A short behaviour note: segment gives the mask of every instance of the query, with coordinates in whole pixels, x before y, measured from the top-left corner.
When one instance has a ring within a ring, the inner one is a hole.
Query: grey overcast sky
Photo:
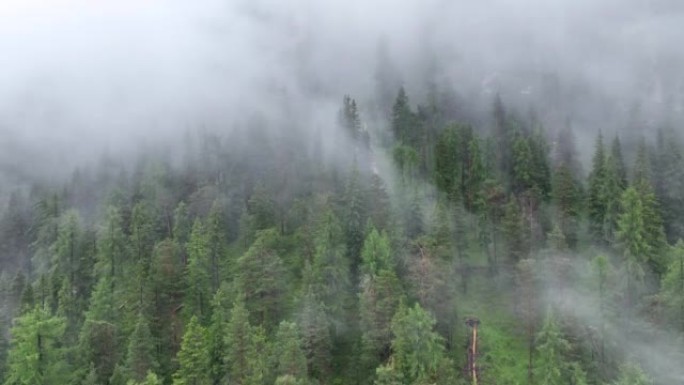
[[[429,78],[451,87],[472,103],[489,103],[496,92],[523,108],[534,106],[542,112],[570,117],[580,132],[593,134],[599,128],[610,131],[624,124],[630,109],[638,105],[646,126],[656,124],[666,112],[679,118],[684,87],[684,2],[676,0],[192,0],[2,0],[0,8],[0,170],[68,164],[106,149],[117,151],[133,143],[172,140],[185,130],[197,127],[227,128],[247,110],[276,115],[284,103],[331,116],[343,94],[350,93],[363,103],[373,97],[379,45],[384,43],[393,66],[416,101]],[[552,93],[560,103],[548,105]]]

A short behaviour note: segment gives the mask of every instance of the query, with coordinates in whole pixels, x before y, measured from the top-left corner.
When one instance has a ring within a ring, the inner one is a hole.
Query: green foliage
[[[375,374],[374,385],[401,385],[405,384],[402,371],[397,369],[392,361],[388,364],[382,365],[377,368]]]
[[[79,335],[79,352],[82,362],[91,364],[96,376],[97,383],[106,383],[113,374],[116,364],[120,358],[120,329],[117,325],[119,319],[115,307],[110,278],[104,276],[98,283],[91,297],[91,303]]]
[[[274,327],[284,311],[287,291],[287,273],[282,261],[275,251],[272,246],[278,235],[274,229],[260,231],[257,238],[250,248],[238,259],[237,264],[238,277],[236,277],[239,291],[245,294],[245,302],[254,320],[259,324],[268,328]]]
[[[144,380],[138,382],[131,380],[127,381],[127,385],[162,385],[162,381],[158,378],[156,374],[152,372],[148,372],[144,379]],[[199,385],[202,383],[197,383],[197,385]]]
[[[349,261],[345,255],[345,250],[342,227],[338,219],[331,210],[327,210],[322,216],[319,229],[315,237],[315,251],[313,265],[316,291],[325,304],[328,312],[341,328],[345,314],[350,299],[348,294],[351,287],[351,281]]]
[[[209,242],[204,226],[198,218],[193,226],[190,238],[187,244],[188,261],[186,271],[186,287],[184,301],[184,312],[189,316],[198,314],[203,322],[210,317],[209,303],[211,298],[210,285]]]
[[[664,301],[670,321],[677,326],[680,330],[684,331],[684,242],[680,239],[674,248],[672,248],[672,261],[664,278],[662,284],[662,293]]]
[[[173,383],[175,385],[209,385],[213,383],[211,377],[210,356],[207,347],[208,343],[206,330],[200,324],[197,317],[193,316],[186,328],[181,347],[177,357],[179,368],[175,373]]]
[[[566,356],[571,347],[569,342],[563,336],[554,314],[551,310],[549,310],[541,330],[538,334],[536,340],[539,361],[536,367],[537,373],[535,377],[540,384],[545,385],[558,385],[565,384],[570,374],[568,370],[567,360]]]
[[[355,163],[351,173],[348,179],[344,194],[344,209],[343,226],[347,255],[351,263],[352,272],[357,268],[360,260],[360,255],[364,240],[364,227],[366,223],[365,210],[367,209],[362,194],[361,184],[359,173]]]
[[[361,282],[359,303],[360,327],[362,331],[361,344],[362,354],[361,359],[368,371],[373,369],[388,356],[387,352],[391,341],[391,320],[394,315],[403,295],[400,282],[392,268],[379,269],[378,274],[365,274]]]
[[[592,161],[592,168],[588,180],[589,185],[587,198],[588,214],[593,238],[598,241],[604,241],[603,226],[607,212],[606,180],[607,176],[605,150],[603,142],[603,136],[599,132],[595,147],[595,152]]]
[[[275,371],[277,376],[286,376],[288,375],[300,380],[307,378],[307,359],[303,350],[299,332],[297,324],[291,322],[283,321],[279,325],[274,342],[274,356],[277,362]]]
[[[409,100],[404,88],[400,87],[393,106],[392,109],[391,126],[396,140],[400,143],[412,146],[416,146],[420,138],[415,115],[411,110]]]
[[[652,383],[646,376],[638,365],[629,363],[631,364],[626,364],[621,367],[618,379],[614,383],[614,385],[648,385]]]
[[[301,310],[299,316],[299,322],[303,351],[306,357],[308,372],[311,377],[323,382],[329,378],[331,370],[332,358],[332,339],[330,333],[330,323],[326,315],[323,304],[319,301],[313,292],[310,287],[302,299]]]
[[[228,377],[234,383],[242,385],[256,385],[261,384],[265,377],[267,377],[266,358],[268,355],[263,329],[259,327],[254,327],[250,325],[249,318],[249,313],[245,307],[244,296],[240,295],[234,303],[229,322],[226,329],[225,342],[225,346],[227,346],[226,354],[224,358],[228,368]]]
[[[391,254],[389,240],[386,234],[381,234],[373,227],[371,227],[368,235],[365,240],[361,254],[362,264],[361,273],[373,276],[376,276],[382,270],[393,269],[393,264],[390,256]]]
[[[81,171],[65,185],[41,184],[10,194],[6,208],[0,208],[0,372],[5,385],[40,384],[138,385],[143,384],[372,384],[450,385],[471,382],[465,371],[465,341],[472,331],[463,325],[463,316],[482,319],[478,340],[479,383],[534,384],[640,383],[644,376],[628,368],[617,378],[623,342],[616,338],[637,318],[648,317],[650,328],[639,328],[639,338],[671,325],[684,332],[684,245],[670,246],[684,231],[684,158],[681,139],[663,130],[652,145],[644,141],[637,149],[630,187],[618,138],[608,150],[599,134],[589,178],[584,180],[568,129],[561,128],[558,141],[550,142],[533,112],[525,119],[495,98],[492,132],[464,122],[486,122],[443,85],[433,79],[425,101],[415,109],[401,89],[387,125],[377,119],[377,112],[345,96],[339,126],[351,140],[333,142],[301,137],[303,126],[286,118],[282,131],[271,129],[269,120],[254,115],[238,133],[187,135],[181,165],[148,152],[133,167],[104,163],[93,173]],[[548,303],[546,283],[559,290],[558,321],[551,314],[541,326],[541,310]],[[374,117],[362,125],[360,113]]]
[[[519,206],[515,199],[511,199],[505,207],[504,216],[502,222],[502,230],[508,250],[510,262],[514,264],[525,257],[529,251],[529,234]]]
[[[559,225],[569,247],[574,248],[577,246],[578,238],[580,215],[582,207],[582,193],[580,184],[573,175],[569,167],[565,165],[561,165],[556,170],[553,180],[553,189],[552,193],[554,201],[557,206],[558,215],[557,216]]]
[[[51,316],[46,310],[40,307],[35,307],[16,319],[11,331],[12,337],[7,362],[7,372],[5,376],[5,385],[35,385],[68,383],[67,378],[70,369],[66,364],[62,350],[59,346],[59,342],[63,335],[66,327],[66,322],[64,318]]]
[[[338,115],[339,122],[343,129],[350,139],[355,140],[360,139],[361,133],[361,123],[357,107],[356,101],[346,94],[343,99],[343,106]]]
[[[138,319],[133,333],[130,337],[126,358],[126,367],[132,380],[142,382],[145,378],[148,372],[155,372],[158,368],[158,362],[156,358],[155,344],[149,328],[149,324],[146,316],[142,312],[138,315]]]
[[[392,320],[391,329],[394,336],[392,340],[392,353],[397,366],[403,373],[405,378],[411,383],[429,383],[435,376],[443,355],[443,342],[441,337],[433,330],[436,323],[434,317],[424,310],[416,303],[412,308],[400,307]]]

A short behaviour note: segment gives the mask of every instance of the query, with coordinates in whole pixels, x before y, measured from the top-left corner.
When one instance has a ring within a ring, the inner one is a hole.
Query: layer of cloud
[[[679,69],[684,61],[683,37],[684,6],[669,0],[481,0],[327,1],[301,0],[93,1],[63,0],[54,2],[8,0],[0,8],[0,124],[0,150],[5,153],[0,162],[40,168],[54,159],[67,160],[86,157],[107,147],[116,151],[142,140],[161,141],[178,137],[181,130],[203,126],[222,130],[250,110],[278,116],[286,108],[305,115],[309,111],[331,111],[345,92],[367,101],[373,96],[379,42],[385,41],[390,57],[408,88],[419,100],[421,87],[430,79],[448,83],[473,103],[488,103],[496,91],[523,107],[535,106],[549,115],[571,117],[584,133],[600,128],[611,130],[625,123],[615,117],[640,104],[647,120],[666,108],[679,112],[684,81]],[[321,120],[302,117],[302,122]]]

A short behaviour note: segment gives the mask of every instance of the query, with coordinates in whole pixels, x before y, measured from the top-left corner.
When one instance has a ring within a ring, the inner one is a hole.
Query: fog
[[[254,111],[271,117],[275,123],[285,110],[294,113],[305,129],[334,130],[334,115],[343,94],[352,94],[366,111],[374,107],[378,78],[390,74],[397,84],[405,84],[414,103],[424,101],[427,83],[456,92],[467,117],[486,117],[495,93],[500,93],[506,103],[523,110],[535,108],[552,132],[562,122],[571,122],[579,139],[580,151],[588,153],[597,129],[609,132],[632,126],[646,131],[666,121],[677,121],[681,112],[684,82],[680,69],[684,61],[684,5],[675,0],[489,0],[467,1],[427,0],[326,1],[302,0],[203,0],[91,1],[5,0],[0,6],[0,172],[20,178],[42,172],[51,174],[88,160],[105,150],[116,153],[130,151],[143,143],[154,146],[177,141],[183,132],[203,127],[218,131],[228,129]]]
[[[670,384],[681,383],[684,379],[684,369],[681,364],[684,357],[684,347],[681,336],[670,330],[661,322],[652,322],[659,317],[657,306],[634,309],[628,309],[622,297],[625,284],[619,276],[625,272],[617,271],[610,263],[606,272],[603,299],[600,294],[598,272],[588,259],[580,255],[572,255],[567,258],[545,260],[539,267],[538,276],[544,277],[538,293],[541,305],[557,313],[566,325],[588,340],[590,344],[594,344],[596,365],[606,365],[601,360],[601,340],[603,340],[606,359],[618,357],[625,362],[637,364],[653,379],[655,384]],[[568,286],[568,274],[577,280]],[[657,294],[650,301],[658,301]],[[563,274],[559,268],[566,268]]]

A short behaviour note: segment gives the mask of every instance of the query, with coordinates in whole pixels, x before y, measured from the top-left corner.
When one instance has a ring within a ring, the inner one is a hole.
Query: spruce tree
[[[617,238],[625,259],[624,264],[626,272],[626,286],[625,299],[626,303],[629,308],[633,307],[637,294],[637,290],[643,282],[644,274],[642,264],[646,258],[652,251],[644,223],[644,210],[639,194],[635,188],[630,187],[623,194],[622,199],[622,213],[618,220],[618,227]]]
[[[594,155],[592,161],[592,169],[588,178],[588,185],[587,206],[590,225],[590,231],[592,236],[595,241],[604,242],[604,237],[603,228],[607,210],[606,181],[607,176],[606,165],[606,157],[602,134],[599,132],[596,142]]]
[[[322,216],[319,230],[315,237],[315,251],[313,265],[316,291],[326,307],[328,313],[335,324],[335,329],[341,332],[347,323],[347,312],[351,299],[347,294],[351,288],[351,281],[349,261],[345,256],[345,249],[342,228],[336,216],[331,210],[327,210]]]
[[[239,290],[245,295],[245,303],[256,323],[269,329],[275,326],[286,308],[287,280],[287,272],[280,258],[272,247],[278,235],[275,229],[260,231],[255,243],[237,260],[237,269],[238,275],[236,279]]]
[[[680,330],[684,332],[684,241],[680,240],[676,244],[672,249],[671,253],[672,255],[671,262],[666,275],[663,277],[662,288],[662,295],[670,321]]]
[[[135,381],[142,382],[147,375],[148,371],[155,372],[158,368],[158,363],[156,355],[155,343],[149,328],[149,322],[143,312],[139,312],[137,323],[132,334],[129,338],[129,343],[126,358],[126,367],[131,379]]]
[[[213,383],[211,379],[210,354],[207,348],[208,343],[206,330],[200,324],[197,317],[193,316],[186,328],[181,347],[177,357],[179,367],[173,377],[173,385],[209,385]]]
[[[396,365],[403,373],[403,377],[411,383],[429,383],[434,379],[443,355],[443,339],[433,330],[436,323],[435,318],[416,304],[413,308],[400,307],[392,320],[391,327],[394,337],[392,341],[392,352]]]
[[[616,385],[650,385],[651,381],[647,377],[638,365],[631,363],[627,363],[621,367],[618,378],[613,384]]]
[[[560,328],[553,312],[549,308],[542,328],[536,337],[537,351],[539,355],[539,362],[536,366],[537,373],[536,378],[541,385],[560,385],[566,383],[570,376],[568,372],[567,358],[566,356],[571,347],[569,342],[565,339],[561,332]]]
[[[46,309],[36,306],[15,320],[14,326],[11,330],[12,339],[7,361],[7,371],[5,375],[5,385],[35,385],[68,383],[68,376],[70,369],[67,365],[60,345],[60,341],[66,328],[66,322],[64,318],[51,316]]]
[[[208,321],[210,314],[210,309],[209,304],[211,299],[210,280],[209,243],[205,228],[198,218],[193,226],[190,238],[187,244],[188,261],[185,278],[186,282],[186,287],[184,299],[184,312],[188,318],[194,315],[199,315],[202,322]]]
[[[300,338],[300,333],[297,324],[290,322],[282,321],[279,326],[275,336],[273,353],[276,360],[276,376],[282,376],[289,375],[299,380],[307,379],[307,359],[302,348],[302,342]]]
[[[327,381],[330,377],[331,371],[333,341],[330,334],[330,322],[325,312],[324,305],[320,302],[310,287],[305,293],[302,299],[301,309],[298,320],[302,341],[302,348],[306,358],[309,376],[323,382]]]
[[[227,365],[228,378],[233,383],[241,385],[261,385],[267,376],[267,371],[265,359],[268,355],[263,328],[250,326],[249,313],[245,306],[245,298],[243,294],[238,294],[238,299],[234,302],[229,322],[226,329],[225,341],[226,351],[225,361]]]

